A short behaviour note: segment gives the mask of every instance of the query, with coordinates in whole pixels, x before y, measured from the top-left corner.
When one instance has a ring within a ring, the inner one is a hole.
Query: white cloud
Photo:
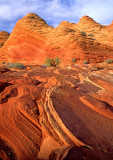
[[[8,31],[12,29],[16,22],[18,20],[17,19],[21,18],[27,14],[28,13],[32,13],[30,12],[36,13],[44,19],[50,24],[52,24],[56,26],[63,20],[67,20],[71,22],[77,23],[80,18],[84,15],[87,15],[91,17],[98,22],[102,24],[110,24],[113,18],[113,11],[112,7],[113,5],[113,1],[111,0],[106,0],[108,1],[102,0],[17,0],[10,0],[12,1],[6,0],[0,0],[0,24],[5,24],[7,22],[11,22],[11,23],[7,28]],[[0,31],[2,29],[3,31],[3,27],[0,26]],[[12,28],[8,28],[11,27],[13,27]],[[13,21],[13,25],[12,23]]]
[[[110,24],[112,19],[113,19],[113,11],[112,7],[113,5],[113,1],[111,0],[106,0],[108,1],[102,0],[94,0],[96,1],[92,0],[94,1],[89,1],[89,3],[84,4],[83,8],[82,9],[82,14],[88,15],[98,22],[102,23],[103,24]]]

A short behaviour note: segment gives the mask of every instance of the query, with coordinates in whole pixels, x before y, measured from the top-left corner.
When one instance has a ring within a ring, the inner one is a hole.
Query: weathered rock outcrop
[[[58,57],[60,58],[60,62],[66,65],[67,63],[71,64],[72,63],[72,59],[74,58],[79,61],[83,61],[86,60],[89,62],[101,62],[109,58],[113,58],[113,43],[112,45],[113,37],[113,27],[112,25],[106,26],[101,25],[97,23],[91,18],[87,16],[82,17],[78,23],[77,24],[66,22],[68,21],[61,22],[61,23],[57,28],[53,28],[47,25],[46,22],[37,15],[33,13],[30,13],[18,21],[14,28],[13,32],[11,33],[10,37],[0,51],[1,59],[8,61],[8,58],[13,61],[18,60],[24,62],[30,63],[33,62],[39,64],[44,64],[46,57],[53,58]]]
[[[0,46],[3,46],[5,42],[6,42],[10,35],[9,33],[5,31],[1,31],[0,34]]]
[[[6,70],[6,72],[0,72],[0,159],[5,160],[32,160],[30,159],[39,160],[63,160],[84,159],[88,160],[92,159],[109,160],[113,160],[113,89],[112,91],[113,82],[112,65],[104,68],[103,66],[88,66],[82,67],[74,67],[70,69],[64,68],[46,68],[39,66],[29,66],[29,70]]]

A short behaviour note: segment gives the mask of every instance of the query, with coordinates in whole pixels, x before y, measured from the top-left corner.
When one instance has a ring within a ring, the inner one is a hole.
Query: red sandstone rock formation
[[[8,39],[10,34],[7,32],[3,31],[1,32],[0,33],[0,46],[3,46],[4,44],[7,40]]]
[[[59,57],[62,64],[70,64],[72,63],[72,59],[74,58],[83,62],[85,60],[92,63],[93,62],[101,62],[109,58],[113,58],[113,43],[112,45],[113,37],[113,29],[112,25],[106,26],[101,25],[97,23],[91,18],[87,16],[82,17],[78,23],[76,24],[65,21],[60,23],[60,24],[57,28],[53,28],[47,25],[45,21],[35,14],[34,13],[30,13],[18,21],[14,28],[14,29],[10,36],[8,40],[5,44],[0,51],[0,54],[4,60],[8,61],[8,58],[12,61],[18,60],[24,62],[31,63],[29,62],[34,62],[37,64],[44,64],[46,57],[52,58]]]
[[[83,67],[77,66],[71,68],[71,66],[62,68],[56,67],[47,68],[43,66],[28,66],[22,70],[15,69],[7,69],[4,63],[0,70],[0,159],[5,160],[53,160],[63,160],[84,159],[88,160],[92,159],[109,160],[113,160],[113,79],[113,65],[102,66],[100,65],[84,65]],[[53,28],[47,25],[45,21],[35,14],[31,14],[31,13],[18,21],[13,31],[8,39],[0,50],[1,60],[10,61],[8,60],[14,61],[18,60],[22,62],[31,63],[44,64],[45,59],[47,56],[51,58],[59,57],[61,62],[66,65],[72,63],[72,57],[82,61],[85,60],[93,62],[99,62],[109,58],[113,58],[113,46],[112,42],[113,38],[113,28],[112,24],[108,26],[103,26],[96,22],[91,18],[87,16],[82,17],[78,23],[74,24],[67,22],[62,22],[57,28]]]
[[[113,86],[113,79],[112,68],[109,66],[104,68],[101,66],[97,68],[94,66],[79,68],[81,67],[75,67],[70,69],[64,68],[46,68],[39,66],[29,66],[29,70],[9,70],[1,67],[0,70],[5,72],[0,72],[0,159],[5,160],[45,160],[63,160],[84,159],[88,160],[92,159],[109,160],[113,160],[113,91],[111,87]]]

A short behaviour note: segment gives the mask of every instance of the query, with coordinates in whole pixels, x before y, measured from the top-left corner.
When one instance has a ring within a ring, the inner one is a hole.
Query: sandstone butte
[[[102,62],[109,58],[113,58],[113,24],[107,26],[103,25],[100,24],[96,22],[91,18],[87,16],[83,16],[76,24],[65,21],[61,22],[57,28],[53,28],[47,24],[44,20],[37,15],[33,13],[29,13],[24,17],[17,22],[11,34],[8,39],[0,50],[1,61],[5,60],[6,61],[15,61],[19,60],[20,61],[29,63],[33,62],[37,64],[44,64],[46,57],[52,58],[59,57],[60,60],[62,64],[70,64],[72,63],[72,59],[75,59],[82,62],[86,60],[91,63],[100,62]]]
[[[25,63],[25,67],[21,69],[15,68],[6,68],[9,66],[0,63],[0,160],[113,160],[113,64],[97,63],[92,63],[95,62],[100,62],[108,58],[112,58],[112,54],[113,44],[112,45],[113,28],[112,24],[108,26],[102,26],[87,16],[82,17],[78,23],[74,24],[67,22],[62,22],[58,27],[54,29],[46,24],[47,23],[35,14],[29,14],[18,21],[11,35],[5,32],[3,32],[6,36],[7,41],[4,43],[5,36],[2,36],[1,40],[1,44],[4,44],[0,50],[0,61],[12,62],[17,61]],[[48,67],[38,64],[44,64],[45,58],[46,56],[51,57],[59,57],[64,66]],[[93,61],[90,64],[65,66],[69,63],[70,65],[73,58],[77,58],[79,62],[84,60]],[[94,36],[88,36],[88,34],[93,34]],[[34,64],[30,65],[32,61]]]

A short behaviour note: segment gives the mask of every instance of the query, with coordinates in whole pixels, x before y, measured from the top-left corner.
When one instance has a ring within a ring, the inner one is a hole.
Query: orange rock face
[[[8,39],[0,50],[0,62],[4,62],[0,68],[0,160],[73,160],[77,159],[96,160],[113,160],[113,64],[97,64],[93,65],[94,62],[100,62],[113,57],[113,25],[103,26],[96,22],[91,18],[87,16],[82,17],[78,23],[74,24],[67,22],[62,22],[57,28],[53,28],[47,25],[45,21],[35,14],[30,13],[18,21],[13,31]],[[44,64],[46,57],[52,58],[59,57],[60,61],[60,64],[65,65],[62,67],[47,67],[44,65],[27,65],[30,63],[40,64]],[[23,62],[27,64],[26,66],[20,70],[18,68],[9,69],[7,64],[4,63],[10,60],[11,61]],[[72,65],[72,59],[76,59],[78,63],[86,60],[92,64],[76,65]],[[2,32],[3,35],[9,35],[5,32]]]
[[[3,31],[1,32],[0,33],[0,46],[3,46],[5,42],[6,42],[10,35],[8,32]]]
[[[72,59],[75,59],[82,62],[85,60],[92,63],[93,62],[101,62],[109,58],[113,58],[113,43],[112,45],[113,37],[113,27],[112,25],[106,26],[101,25],[97,23],[91,18],[87,16],[82,17],[78,23],[77,24],[66,22],[68,21],[61,22],[61,23],[57,28],[53,28],[47,25],[45,21],[35,14],[34,13],[30,13],[18,21],[14,28],[14,29],[10,36],[8,40],[5,44],[0,51],[0,54],[4,60],[5,58],[7,62],[8,58],[12,61],[18,60],[24,62],[29,63],[33,62],[37,64],[44,64],[45,62],[46,57],[52,58],[59,57],[61,63],[66,65],[72,63]]]
[[[102,66],[98,67],[86,65],[85,67],[73,67],[69,69],[66,67],[63,68],[57,67],[46,68],[41,66],[27,66],[22,70],[14,70],[1,67],[0,78],[0,159],[5,160],[53,160],[84,159],[88,160],[92,159],[109,160],[113,160],[113,89],[112,91],[113,82],[112,65],[104,68]]]

